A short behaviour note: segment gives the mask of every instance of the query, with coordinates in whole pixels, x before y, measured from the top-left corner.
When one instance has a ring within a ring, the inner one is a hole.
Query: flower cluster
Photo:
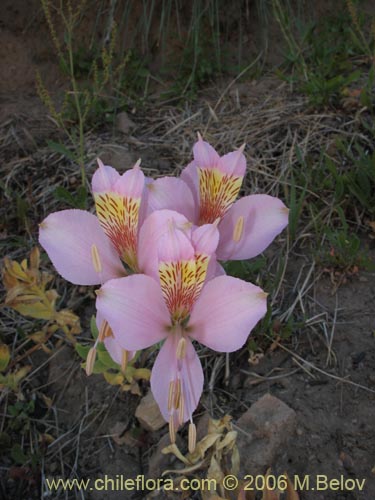
[[[195,341],[219,352],[232,352],[243,346],[251,330],[266,313],[268,296],[258,286],[227,275],[218,261],[249,259],[261,253],[288,223],[288,210],[280,200],[268,195],[250,195],[237,200],[246,168],[243,148],[220,157],[212,147],[199,136],[193,150],[194,159],[183,171],[180,178],[165,177],[155,180],[144,177],[138,162],[121,176],[115,169],[100,163],[91,181],[97,216],[83,210],[66,210],[50,214],[40,225],[40,242],[60,274],[73,283],[83,285],[102,285],[96,292],[97,324],[99,331],[97,342],[103,342],[113,359],[123,367],[136,351],[163,342],[152,370],[151,389],[164,417],[168,421],[172,442],[179,426],[190,420],[189,449],[195,449],[195,428],[192,418],[203,390],[203,369],[191,341]],[[88,373],[95,358],[95,346],[91,349],[87,362]]]

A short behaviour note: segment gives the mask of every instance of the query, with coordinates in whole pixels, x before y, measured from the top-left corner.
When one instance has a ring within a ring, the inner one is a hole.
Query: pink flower
[[[145,188],[145,179],[138,162],[133,168],[120,175],[114,168],[105,165],[98,159],[99,167],[94,174],[92,181],[92,189],[96,207],[97,216],[82,210],[65,210],[50,214],[40,225],[39,242],[46,251],[59,274],[72,283],[80,285],[93,285],[102,284],[113,278],[123,277],[127,275],[123,262],[134,272],[141,271],[149,274],[158,270],[157,253],[152,242],[163,228],[159,225],[155,225],[152,217],[140,235],[140,229],[147,213],[159,208],[169,207],[170,203],[168,192],[159,197],[155,188],[151,203],[146,202],[148,192]],[[97,314],[97,325],[99,332],[98,340],[103,342],[114,361],[121,365],[124,361],[124,357],[132,358],[134,353],[125,351],[116,341],[105,319]],[[179,189],[185,191],[185,196],[192,198],[184,182],[175,178],[169,185],[174,193]],[[175,214],[176,219],[184,223],[188,222],[184,216]],[[92,349],[93,359],[97,341]],[[193,207],[186,205],[188,212]],[[160,178],[160,184],[164,186],[164,181]],[[159,180],[154,184],[159,187]]]
[[[232,277],[220,276],[206,282],[208,268],[220,238],[215,224],[206,224],[194,229],[181,215],[166,210],[153,212],[143,225],[140,236],[146,245],[148,237],[153,238],[152,227],[157,233],[157,249],[158,271],[150,269],[149,275],[134,275],[106,282],[98,292],[97,307],[100,314],[105,317],[113,331],[116,340],[124,349],[133,350],[144,349],[165,339],[152,369],[151,382],[152,391],[164,417],[169,423],[172,442],[177,427],[188,420],[192,423],[192,415],[198,404],[203,388],[203,372],[201,364],[192,344],[192,339],[220,352],[231,352],[240,348],[246,341],[250,331],[266,312],[266,294],[257,286]]]
[[[113,278],[123,277],[127,274],[123,262],[133,270],[137,269],[137,253],[138,233],[141,216],[141,204],[145,181],[138,163],[130,170],[121,175],[112,167],[103,165],[99,159],[99,168],[93,176],[92,186],[97,212],[97,217],[89,212],[81,210],[65,210],[50,214],[40,225],[39,242],[46,251],[58,272],[71,283],[82,285],[93,285],[102,284]],[[104,319],[97,319],[99,334],[98,341],[103,341],[115,362],[123,365],[124,357],[131,358],[134,353],[126,353],[116,342],[107,324]],[[92,350],[95,351],[96,343]]]
[[[152,183],[148,184],[149,196],[153,200],[152,188],[156,191],[159,199],[165,198],[162,192],[168,191],[169,208],[179,211],[179,207],[183,206],[187,207],[184,213],[192,223],[199,225],[219,221],[218,227],[220,235],[220,239],[216,254],[219,260],[238,260],[252,258],[263,252],[272,241],[286,226],[288,222],[288,210],[280,199],[267,195],[257,194],[244,197],[239,200],[235,201],[239,193],[246,170],[246,160],[243,153],[244,147],[220,157],[213,147],[202,139],[199,134],[199,140],[193,147],[194,159],[182,172],[181,178],[189,189],[189,194],[184,187],[179,185],[178,189],[170,189],[172,181],[167,178],[159,179],[157,186]]]

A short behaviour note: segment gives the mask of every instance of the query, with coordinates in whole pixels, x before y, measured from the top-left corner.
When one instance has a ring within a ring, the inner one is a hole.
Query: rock
[[[135,414],[136,417],[143,428],[149,431],[156,431],[162,428],[166,423],[152,394],[150,390],[147,395],[142,398],[140,403],[137,408]]]
[[[255,403],[238,419],[237,426],[245,432],[239,431],[237,440],[241,461],[241,469],[242,475],[251,474],[264,474],[269,466],[275,467],[277,458],[280,453],[284,451],[289,441],[292,437],[296,429],[296,415],[293,409],[277,398],[267,393]]]
[[[209,412],[205,412],[198,420],[196,423],[196,427],[197,435],[196,439],[197,441],[198,442],[204,438],[207,435],[208,431],[208,426],[210,418]]]
[[[125,148],[123,147],[108,147],[101,152],[99,156],[102,161],[106,165],[112,166],[118,170],[120,174],[124,173],[127,170],[132,168],[137,160],[137,157]]]
[[[181,462],[172,454],[163,454],[162,451],[164,448],[170,445],[170,437],[168,432],[160,440],[149,459],[149,464],[148,477],[152,478],[156,478],[161,477],[161,474],[166,470],[181,467]],[[182,439],[180,437],[178,433],[176,436],[176,443],[179,449],[181,450]]]
[[[127,134],[136,127],[136,124],[131,120],[126,112],[120,112],[116,117],[116,126],[117,130],[125,134]]]

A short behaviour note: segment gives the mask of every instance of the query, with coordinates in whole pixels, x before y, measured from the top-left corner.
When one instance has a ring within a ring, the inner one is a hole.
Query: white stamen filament
[[[238,243],[242,237],[244,225],[244,218],[245,217],[241,216],[237,219],[233,232],[233,236],[232,237],[234,242]]]
[[[171,415],[169,421],[169,432],[171,443],[174,444],[176,440],[176,435],[175,426],[174,417],[175,416]]]
[[[127,366],[129,357],[129,351],[122,349],[121,365],[121,369],[122,373],[125,373],[126,371]]]
[[[102,266],[98,250],[96,245],[94,243],[91,247],[91,254],[93,266],[96,272],[99,273],[102,271]]]

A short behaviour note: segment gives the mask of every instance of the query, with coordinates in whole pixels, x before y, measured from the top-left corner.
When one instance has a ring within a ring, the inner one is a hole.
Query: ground
[[[266,283],[264,271],[251,274],[266,289],[271,280],[281,284],[272,289],[271,297],[274,319],[283,327],[292,317],[290,337],[276,336],[268,341],[262,341],[262,331],[257,331],[257,359],[245,349],[229,356],[229,378],[224,375],[225,356],[200,351],[206,356],[207,382],[197,418],[209,411],[215,417],[232,414],[234,424],[247,409],[264,394],[270,393],[294,409],[297,419],[296,432],[288,437],[287,444],[270,465],[277,474],[287,471],[290,477],[323,474],[333,479],[340,477],[366,479],[364,491],[299,492],[301,500],[370,499],[375,495],[375,441],[373,427],[375,392],[375,325],[373,311],[375,295],[375,273],[360,267],[353,272],[334,270],[316,258],[322,241],[314,241],[313,226],[306,212],[293,241],[283,233],[265,254],[269,271]],[[309,108],[306,99],[271,73],[257,79],[216,83],[203,90],[194,103],[183,106],[152,100],[143,107],[134,107],[131,118],[136,127],[125,135],[117,129],[105,128],[86,134],[87,174],[91,179],[97,155],[120,170],[130,167],[140,156],[147,175],[178,174],[189,160],[197,131],[225,153],[246,141],[248,165],[244,194],[265,192],[289,201],[291,180],[285,172],[288,167],[298,168],[296,144],[306,157],[317,158],[322,147],[334,146],[336,138],[363,133],[356,127],[357,111],[345,112],[328,109],[318,112]],[[24,360],[33,367],[16,396],[21,401],[35,401],[27,430],[23,428],[21,444],[27,452],[38,450],[39,460],[34,468],[26,461],[24,468],[8,454],[0,454],[0,498],[85,498],[89,499],[144,498],[143,493],[103,492],[46,493],[45,477],[90,477],[147,474],[149,461],[161,437],[168,432],[166,427],[154,433],[143,431],[132,440],[119,445],[116,434],[139,428],[134,413],[140,398],[107,384],[100,374],[87,377],[71,344],[58,339],[48,345],[52,351],[35,350]],[[30,33],[24,29],[25,21],[8,11],[7,25],[2,24],[0,33],[1,71],[0,152],[4,195],[0,215],[0,241],[4,255],[20,261],[37,242],[38,224],[51,211],[68,208],[53,196],[54,187],[61,185],[72,189],[80,182],[77,166],[46,145],[47,140],[64,140],[34,90],[35,69],[42,73],[49,88],[57,95],[64,84],[57,65],[35,37],[35,26]],[[93,311],[93,291],[68,285],[57,276],[54,283],[66,304],[81,316],[84,330],[78,339],[87,340],[89,319]],[[33,322],[8,309],[3,309],[1,340],[18,349],[19,335],[32,332]],[[373,234],[353,208],[353,220],[361,239],[361,245],[373,262],[375,255]],[[15,394],[0,394],[1,432],[6,432],[11,419],[7,406],[15,403]],[[331,218],[330,206],[322,198],[323,225]],[[52,435],[52,442],[40,442],[41,435]],[[147,393],[147,383],[143,383],[141,393]],[[52,270],[47,258],[42,265]]]

